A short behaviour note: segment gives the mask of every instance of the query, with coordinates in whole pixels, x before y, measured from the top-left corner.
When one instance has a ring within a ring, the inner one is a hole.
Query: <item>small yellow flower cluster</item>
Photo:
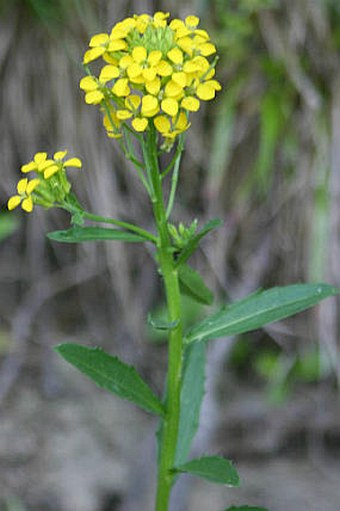
[[[32,161],[22,166],[21,171],[25,174],[33,172],[35,176],[31,181],[27,177],[20,179],[17,185],[17,194],[12,196],[8,201],[8,209],[13,210],[21,204],[22,209],[27,212],[32,212],[34,204],[38,204],[47,207],[53,206],[55,202],[62,202],[70,190],[70,185],[67,179],[65,168],[70,167],[82,168],[82,161],[78,158],[71,158],[64,161],[67,151],[65,150],[56,152],[51,159],[48,159],[46,152],[40,152],[36,153]]]
[[[100,58],[105,60],[98,77],[90,74],[81,80],[80,86],[85,92],[85,101],[89,104],[99,104],[104,114],[104,125],[109,136],[117,138],[122,135],[122,124],[129,120],[133,129],[137,132],[144,132],[152,122],[158,132],[170,142],[189,127],[189,113],[197,111],[200,107],[200,101],[212,100],[221,88],[220,83],[214,79],[216,58],[210,62],[208,58],[216,53],[216,48],[205,30],[198,28],[199,18],[195,16],[188,16],[185,20],[175,19],[168,23],[169,13],[158,12],[153,16],[142,14],[127,18],[113,26],[110,34],[102,33],[92,36],[89,45],[90,49],[85,53],[83,62],[89,71],[88,64]]]

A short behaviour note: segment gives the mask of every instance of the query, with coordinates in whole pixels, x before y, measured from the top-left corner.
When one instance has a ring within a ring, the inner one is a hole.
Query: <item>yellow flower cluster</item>
[[[158,12],[153,16],[142,14],[127,18],[113,26],[110,34],[102,33],[93,36],[82,61],[90,74],[81,80],[80,86],[85,92],[85,103],[100,105],[104,115],[104,125],[109,136],[119,138],[122,134],[122,125],[128,121],[136,132],[144,132],[152,122],[158,132],[170,142],[189,127],[189,113],[197,111],[200,107],[200,101],[212,100],[221,88],[220,83],[214,79],[216,58],[211,61],[207,59],[216,53],[216,49],[205,30],[198,28],[199,18],[195,16],[188,16],[185,20],[175,19],[168,23],[169,13]],[[98,77],[90,73],[88,64],[99,58],[103,59],[104,63]]]
[[[62,202],[70,190],[70,185],[66,176],[66,167],[71,167],[82,168],[82,161],[76,157],[63,161],[68,152],[66,150],[56,152],[50,160],[46,152],[40,152],[36,153],[32,161],[22,166],[21,170],[23,174],[34,173],[34,178],[30,180],[27,177],[20,179],[17,185],[17,194],[13,195],[8,201],[8,209],[12,210],[21,205],[22,209],[27,212],[31,212],[35,203],[47,207],[51,207],[56,202]]]

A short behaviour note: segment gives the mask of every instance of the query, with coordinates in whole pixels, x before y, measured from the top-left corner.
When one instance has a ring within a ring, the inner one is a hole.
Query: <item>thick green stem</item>
[[[162,189],[162,181],[158,164],[156,134],[151,131],[147,135],[144,148],[144,156],[151,180],[154,193],[153,202],[153,209],[159,237],[159,241],[157,249],[157,255],[159,267],[164,282],[168,311],[168,320],[177,326],[170,330],[169,336],[168,359],[167,392],[165,405],[166,413],[163,421],[159,449],[159,467],[155,511],[168,511],[171,490],[175,475],[170,471],[174,466],[178,435],[180,411],[180,399],[182,374],[183,342],[181,308],[178,274],[175,263],[167,226],[167,220]]]

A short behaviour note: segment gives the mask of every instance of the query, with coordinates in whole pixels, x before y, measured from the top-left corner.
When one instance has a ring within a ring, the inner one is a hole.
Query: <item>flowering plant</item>
[[[188,473],[226,486],[239,486],[239,477],[233,464],[223,457],[206,455],[188,460],[191,444],[198,426],[200,407],[204,391],[204,371],[207,340],[245,333],[301,311],[340,291],[327,284],[299,284],[257,292],[210,315],[187,331],[183,327],[182,293],[186,293],[203,305],[212,305],[213,297],[199,273],[188,264],[189,259],[205,236],[220,225],[220,220],[212,220],[199,230],[196,219],[189,226],[173,224],[169,221],[174,203],[185,133],[190,126],[190,116],[200,108],[201,101],[212,100],[222,87],[214,77],[217,60],[216,49],[207,32],[199,27],[199,19],[195,16],[169,21],[169,13],[158,12],[153,16],[146,14],[132,16],[116,24],[109,34],[103,33],[92,36],[83,60],[85,75],[79,85],[85,93],[85,103],[99,106],[103,116],[103,124],[108,136],[117,140],[127,158],[131,160],[151,202],[155,221],[155,232],[151,232],[136,224],[87,212],[72,191],[66,172],[68,167],[82,168],[81,159],[74,157],[65,160],[68,151],[58,151],[50,159],[45,151],[37,153],[31,162],[22,166],[23,177],[17,185],[17,193],[8,200],[8,209],[12,210],[20,205],[24,211],[31,212],[34,206],[63,208],[70,213],[72,228],[47,234],[52,241],[73,243],[100,240],[148,243],[154,246],[155,261],[164,284],[168,314],[167,322],[150,321],[153,327],[168,331],[168,368],[163,399],[158,397],[133,367],[99,349],[73,344],[61,344],[55,348],[59,354],[100,386],[158,416],[160,423],[158,435],[158,474],[155,511],[168,511],[172,487],[180,473]],[[159,154],[173,151],[172,160],[165,169],[160,168]],[[260,507],[229,507],[229,511],[261,511]],[[171,175],[170,191],[166,197],[164,184]],[[115,227],[103,227],[97,224],[110,224]],[[97,73],[90,71],[96,65]]]

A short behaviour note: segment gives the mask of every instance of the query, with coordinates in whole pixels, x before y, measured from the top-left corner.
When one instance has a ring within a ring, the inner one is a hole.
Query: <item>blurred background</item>
[[[68,226],[67,214],[36,208],[32,214],[7,214],[5,201],[12,195],[23,163],[31,160],[35,152],[69,148],[71,156],[81,156],[85,168],[73,173],[74,188],[88,211],[139,222],[152,230],[150,206],[131,166],[123,158],[116,143],[105,136],[98,109],[85,105],[78,83],[83,74],[80,63],[91,34],[104,31],[129,14],[167,10],[175,18],[197,13],[217,45],[220,57],[217,73],[224,90],[193,117],[187,139],[173,221],[198,219],[200,225],[213,217],[223,218],[224,226],[208,237],[193,261],[217,295],[216,305],[240,298],[257,288],[306,281],[325,281],[340,287],[340,2],[334,0],[0,0],[0,205],[0,510],[7,511],[151,511],[154,488],[154,418],[101,391],[56,356],[52,349],[55,343],[69,341],[101,346],[134,365],[160,394],[166,363],[166,345],[146,325],[147,311],[163,315],[162,287],[148,251],[140,246],[100,243],[75,246],[52,243],[44,234]],[[241,503],[266,506],[272,511],[338,511],[340,498],[340,419],[338,386],[340,381],[339,302],[333,297],[309,312],[239,338],[210,342],[202,423],[193,453],[217,452],[234,460],[242,478],[241,489],[228,490],[184,477],[175,492],[173,511],[217,511]],[[189,323],[205,312],[187,299],[184,304]]]

